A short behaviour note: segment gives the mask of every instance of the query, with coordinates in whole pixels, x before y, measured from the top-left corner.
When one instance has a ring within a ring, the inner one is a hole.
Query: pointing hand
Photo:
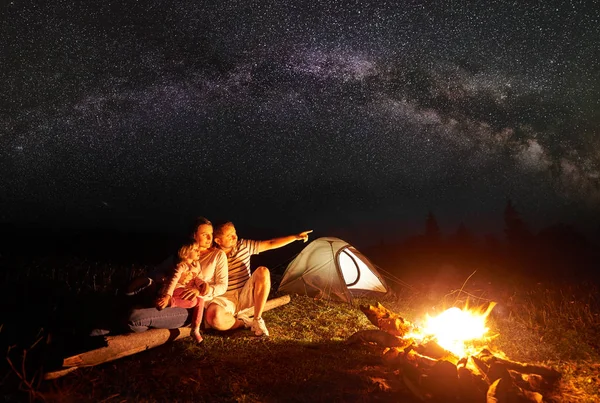
[[[313,232],[313,230],[307,230],[309,231],[305,231],[297,235],[297,239],[300,240],[304,240],[302,241],[307,242],[309,237],[308,234]]]

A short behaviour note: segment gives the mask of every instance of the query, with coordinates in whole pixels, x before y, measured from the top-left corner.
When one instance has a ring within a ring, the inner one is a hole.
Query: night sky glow
[[[295,230],[371,225],[375,227],[388,220],[401,227],[421,226],[430,208],[442,224],[453,230],[462,221],[475,230],[495,227],[509,197],[532,226],[567,220],[598,224],[600,202],[600,4],[575,1],[547,1],[532,5],[514,1],[431,2],[417,1],[142,1],[66,1],[39,2],[12,0],[0,8],[0,222],[47,221],[93,225],[159,227],[177,225],[196,215],[227,218],[256,225]]]

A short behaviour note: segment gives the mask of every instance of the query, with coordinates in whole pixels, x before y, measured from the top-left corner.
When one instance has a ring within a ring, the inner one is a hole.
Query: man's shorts
[[[233,315],[244,309],[254,306],[254,298],[253,298],[255,282],[254,272],[249,280],[244,285],[241,289],[229,291],[222,295],[212,299],[211,304],[214,303],[225,308],[225,310]]]

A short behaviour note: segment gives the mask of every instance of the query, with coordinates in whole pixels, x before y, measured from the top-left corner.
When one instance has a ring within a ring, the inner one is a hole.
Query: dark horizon
[[[352,215],[325,220],[321,217],[314,219],[303,217],[255,217],[244,218],[233,215],[202,214],[215,223],[226,220],[234,221],[241,237],[256,239],[268,239],[310,229],[314,231],[310,239],[326,236],[335,236],[364,247],[386,244],[400,243],[408,239],[424,235],[426,231],[426,221],[429,213],[433,214],[439,227],[440,233],[444,238],[451,238],[462,227],[479,242],[491,236],[501,241],[505,240],[505,232],[504,209],[485,216],[479,215],[474,217],[477,221],[460,220],[455,217],[442,215],[434,209],[422,209],[422,215],[405,219],[387,217],[381,214],[374,214],[366,220],[364,216]],[[182,240],[189,232],[190,225],[197,215],[155,216],[151,218],[135,217],[94,220],[88,219],[72,220],[56,217],[26,221],[6,222],[0,221],[0,234],[8,239],[15,232],[21,237],[45,231],[54,236],[72,237],[78,234],[86,236],[118,234],[122,236],[159,237]],[[592,243],[600,243],[600,221],[596,220],[569,221],[558,217],[550,218],[544,223],[533,223],[515,206],[517,211],[525,226],[534,236],[543,231],[561,226],[571,227],[574,232],[579,233]]]

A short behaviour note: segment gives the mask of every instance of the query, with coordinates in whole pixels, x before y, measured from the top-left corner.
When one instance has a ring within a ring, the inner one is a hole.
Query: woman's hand
[[[158,310],[162,310],[169,306],[171,300],[171,296],[166,294],[158,297],[155,303],[155,305]]]
[[[202,283],[198,285],[198,288],[200,296],[204,296],[208,294],[209,290],[209,284],[205,282],[202,282]]]
[[[180,297],[185,300],[193,300],[200,295],[200,291],[196,288],[186,287],[182,293],[181,293]]]

